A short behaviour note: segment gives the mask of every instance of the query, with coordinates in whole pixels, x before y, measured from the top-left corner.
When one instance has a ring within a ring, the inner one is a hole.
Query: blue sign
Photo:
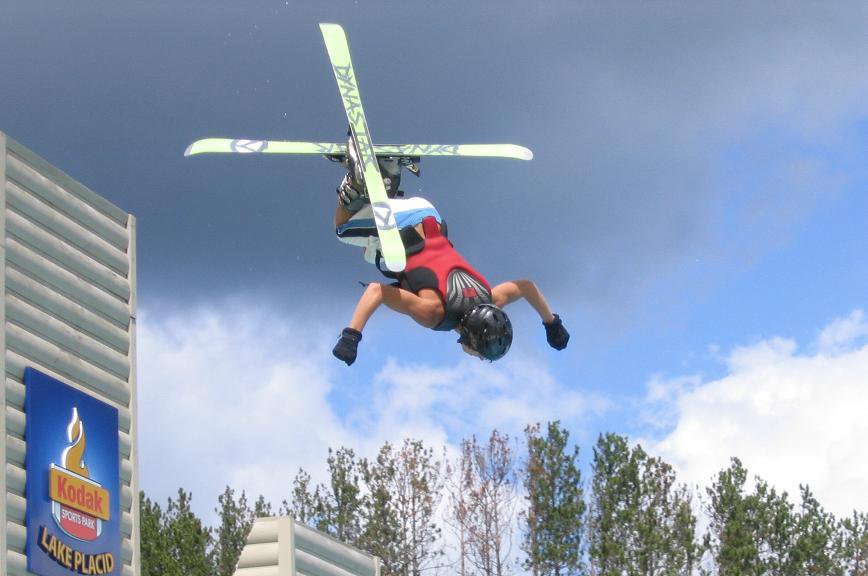
[[[32,368],[26,368],[24,378],[26,389],[25,409],[26,415],[27,510],[26,514],[28,571],[41,576],[68,576],[75,574],[98,576],[121,574],[120,493],[118,430],[118,413],[116,408]]]

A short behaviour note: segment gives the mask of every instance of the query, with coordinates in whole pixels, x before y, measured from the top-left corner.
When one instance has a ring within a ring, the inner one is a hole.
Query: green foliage
[[[748,472],[738,458],[733,458],[729,467],[719,473],[711,486],[706,489],[708,499],[704,508],[710,520],[709,529],[705,536],[705,545],[717,575],[846,576],[868,574],[868,519],[865,515],[854,512],[852,517],[839,520],[823,508],[807,486],[800,486],[800,503],[798,507],[789,502],[786,492],[779,493],[760,477],[754,477],[753,491],[746,490]]]
[[[696,520],[691,508],[691,497],[686,487],[676,485],[673,468],[659,459],[651,457],[639,446],[630,448],[625,437],[612,434],[600,435],[594,450],[593,471],[588,527],[589,557],[594,575],[611,576],[626,574],[659,575],[690,575],[694,569],[698,551],[695,542],[695,530]]]
[[[164,529],[165,520],[160,506],[146,497],[144,492],[139,493],[140,508],[141,576],[170,576],[175,573],[173,560],[170,553],[168,535]]]
[[[462,441],[460,456],[456,467],[449,469],[452,479],[450,499],[451,506],[450,515],[453,527],[459,539],[460,555],[459,575],[476,574],[483,576],[504,576],[512,570],[509,559],[516,498],[515,489],[515,455],[509,436],[494,430],[486,443],[482,444],[474,437]]]
[[[522,515],[524,523],[524,535],[522,547],[527,556],[523,564],[535,576],[575,576],[585,572],[582,556],[583,535],[586,509],[580,470],[578,466],[579,448],[575,446],[570,454],[567,450],[570,432],[560,427],[559,422],[549,422],[546,435],[541,437],[539,424],[526,428],[527,456],[522,473],[527,506]]]
[[[521,472],[526,506],[521,512],[524,557],[518,563],[535,576],[683,576],[695,574],[722,576],[868,576],[868,516],[859,512],[840,520],[824,509],[807,486],[801,486],[798,504],[757,476],[748,484],[748,471],[736,457],[706,488],[701,508],[708,527],[698,547],[692,496],[684,485],[677,483],[673,467],[616,434],[601,435],[594,447],[590,485],[586,493],[578,462],[579,447],[569,445],[569,431],[551,421],[543,432],[539,424],[525,429],[527,452]],[[283,503],[279,511],[381,557],[383,576],[418,576],[439,571],[444,544],[437,518],[442,495],[450,496],[445,518],[455,530],[459,557],[450,571],[462,576],[507,576],[517,564],[510,559],[516,498],[515,452],[508,437],[494,430],[486,443],[464,439],[455,467],[418,440],[405,440],[399,449],[386,442],[373,460],[359,459],[347,447],[328,451],[328,481],[313,488],[310,475],[300,468],[292,484],[292,504]],[[228,486],[218,498],[216,527],[209,528],[191,511],[191,495],[182,489],[162,507],[139,493],[142,576],[231,576],[254,518],[272,515],[272,506],[261,496],[252,504]]]
[[[840,520],[837,526],[837,531],[835,543],[835,553],[836,563],[839,568],[839,573],[862,576],[868,574],[868,515],[854,511],[852,516]]]
[[[316,516],[317,512],[315,495],[311,487],[311,475],[302,469],[299,470],[293,481],[292,494],[292,502],[289,506],[285,501],[281,509],[281,513],[292,517],[299,522],[310,525],[316,525]]]
[[[329,486],[319,487],[315,496],[317,515],[317,528],[345,542],[356,544],[361,532],[361,520],[360,515],[362,504],[361,490],[358,464],[353,449],[340,448],[335,451],[329,450],[327,461],[329,476]]]
[[[149,531],[159,527],[160,534],[157,540],[157,545],[162,547],[162,552],[150,555],[157,562],[146,569],[148,574],[167,576],[210,576],[212,572],[209,550],[212,543],[211,532],[195,515],[190,508],[192,495],[179,488],[177,500],[169,498],[165,514],[159,514],[159,506],[152,506],[152,512],[155,507],[158,514],[151,514]]]
[[[236,501],[234,490],[227,486],[223,493],[218,498],[218,508],[214,511],[218,513],[219,523],[214,532],[215,536],[211,556],[216,576],[232,576],[239,557],[256,514],[249,508],[246,496],[243,491]]]
[[[440,500],[443,486],[442,471],[442,462],[435,457],[433,449],[425,447],[421,441],[406,439],[398,453],[395,479],[392,500],[401,524],[400,535],[400,547],[403,566],[401,573],[407,576],[418,576],[444,553],[435,546],[442,532],[435,519],[435,512]]]
[[[390,443],[385,443],[374,461],[363,460],[361,464],[362,474],[367,491],[363,504],[364,526],[359,543],[360,547],[381,558],[383,573],[387,575],[400,574],[402,569],[401,560],[402,555],[400,547],[401,522],[393,502],[393,489],[397,475],[397,458]]]
[[[366,491],[363,507],[363,531],[359,545],[383,559],[383,575],[419,576],[443,552],[435,547],[441,531],[435,520],[435,511],[440,498],[442,483],[441,462],[435,458],[433,450],[425,447],[421,441],[406,439],[398,452],[388,442],[383,446],[374,461],[363,460],[361,465]]]

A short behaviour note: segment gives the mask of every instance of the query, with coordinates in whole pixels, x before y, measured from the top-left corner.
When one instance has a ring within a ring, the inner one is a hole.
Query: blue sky
[[[835,481],[838,460],[863,461],[868,437],[855,401],[868,369],[866,338],[868,136],[868,16],[862,3],[763,5],[716,3],[501,3],[497,10],[482,2],[234,2],[0,2],[0,129],[138,217],[141,472],[143,489],[159,499],[187,486],[207,512],[225,483],[280,501],[299,465],[321,475],[327,446],[346,444],[365,454],[409,434],[452,447],[468,434],[486,435],[495,426],[516,434],[531,421],[561,418],[586,450],[603,430],[630,434],[679,466],[685,480],[702,484],[733,455],[784,488],[808,481],[839,510],[866,506],[863,493]],[[340,141],[346,124],[316,23],[341,22],[347,31],[375,142],[514,142],[534,149],[534,161],[428,159],[420,180],[405,175],[406,193],[424,195],[441,208],[457,248],[494,283],[524,276],[536,280],[573,335],[567,351],[549,350],[537,317],[518,303],[511,314],[518,334],[508,359],[488,366],[464,357],[451,337],[425,331],[383,309],[370,323],[352,369],[336,362],[329,352],[361,292],[357,282],[377,279],[355,250],[335,242],[329,227],[340,169],[316,157],[182,157],[189,142],[207,136]],[[847,473],[868,481],[868,469],[857,466]],[[777,412],[762,408],[774,397]]]

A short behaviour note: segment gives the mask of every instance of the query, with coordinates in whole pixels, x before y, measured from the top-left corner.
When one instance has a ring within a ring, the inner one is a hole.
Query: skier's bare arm
[[[541,292],[531,280],[515,280],[498,285],[492,289],[492,298],[495,305],[502,307],[521,298],[525,299],[536,311],[542,320],[546,333],[546,338],[549,345],[557,350],[562,350],[566,347],[569,340],[569,334],[558,315],[553,314]]]
[[[496,286],[492,290],[492,298],[495,305],[502,307],[523,298],[529,303],[540,316],[544,323],[548,323],[554,320],[554,316],[543,295],[536,285],[530,280],[523,279],[505,282]]]
[[[442,321],[445,311],[441,300],[433,290],[422,290],[418,295],[395,286],[376,283],[371,283],[366,288],[357,305],[348,327],[361,332],[369,319],[382,303],[396,311],[409,316],[418,323],[427,328],[432,328]]]

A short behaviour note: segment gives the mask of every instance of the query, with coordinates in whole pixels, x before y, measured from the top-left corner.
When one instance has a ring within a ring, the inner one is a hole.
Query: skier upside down
[[[401,166],[397,158],[379,158],[380,168],[407,254],[405,270],[396,274],[385,269],[378,248],[377,231],[357,160],[351,152],[347,158],[348,172],[337,189],[338,199],[334,220],[337,237],[343,242],[364,247],[366,260],[376,265],[383,274],[395,280],[393,284],[369,283],[359,300],[351,319],[333,350],[333,354],[348,365],[354,363],[364,327],[375,311],[383,304],[396,311],[409,316],[422,326],[439,331],[456,330],[460,335],[458,342],[466,353],[491,362],[503,357],[510,348],[513,335],[512,325],[502,307],[524,298],[541,317],[549,345],[560,351],[567,346],[569,335],[559,316],[551,311],[541,291],[531,280],[513,280],[492,287],[453,247],[447,236],[446,224],[432,204],[423,198],[403,198],[399,189]]]

